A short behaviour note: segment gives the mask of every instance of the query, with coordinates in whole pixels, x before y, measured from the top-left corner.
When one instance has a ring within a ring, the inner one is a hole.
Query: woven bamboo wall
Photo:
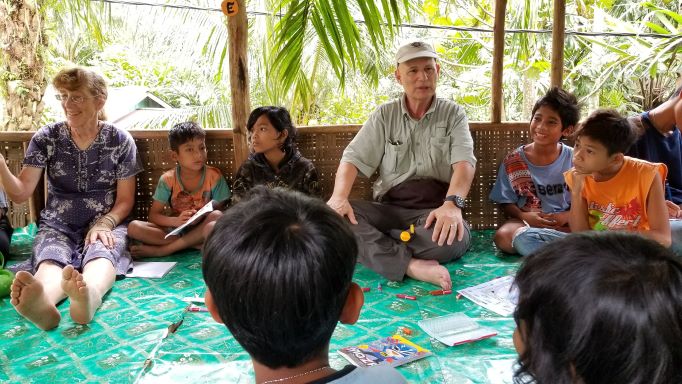
[[[474,229],[495,228],[505,219],[495,205],[488,202],[488,195],[494,182],[500,162],[506,153],[528,141],[528,123],[470,123],[475,146],[474,152],[478,160],[476,174],[469,196],[465,216]],[[298,145],[303,155],[314,162],[320,174],[324,198],[328,198],[332,192],[335,174],[342,152],[360,127],[359,125],[308,127],[299,128]],[[166,131],[131,130],[137,144],[139,154],[145,170],[137,178],[136,202],[133,214],[135,218],[146,219],[152,195],[161,174],[175,165],[170,158]],[[207,130],[208,164],[220,168],[230,184],[233,178],[235,167],[233,156],[232,130]],[[17,174],[20,168],[25,146],[31,138],[31,133],[14,133],[0,132],[0,149],[8,161],[11,170]],[[44,192],[42,186],[37,189],[32,203],[11,204],[10,215],[14,226],[23,226],[35,220],[42,205]],[[371,199],[371,180],[359,176],[353,187],[351,198]]]

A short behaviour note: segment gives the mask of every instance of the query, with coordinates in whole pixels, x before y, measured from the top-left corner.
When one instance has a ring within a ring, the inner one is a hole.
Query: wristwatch
[[[445,201],[450,201],[454,203],[458,208],[462,209],[465,207],[466,203],[465,199],[463,197],[456,195],[449,195],[445,197]]]

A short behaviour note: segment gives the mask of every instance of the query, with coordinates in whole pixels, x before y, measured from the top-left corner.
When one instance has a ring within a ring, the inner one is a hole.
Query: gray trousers
[[[357,225],[351,225],[357,239],[359,251],[358,261],[362,264],[390,280],[400,281],[404,278],[410,259],[415,258],[427,260],[436,260],[441,263],[445,263],[460,258],[470,246],[471,239],[469,225],[464,221],[465,232],[462,241],[455,240],[452,245],[439,246],[431,240],[434,224],[428,229],[423,228],[428,215],[434,209],[409,209],[377,202],[354,200],[350,202],[357,220]],[[405,243],[390,236],[391,230],[407,230],[411,224],[415,225],[415,233],[410,241]]]

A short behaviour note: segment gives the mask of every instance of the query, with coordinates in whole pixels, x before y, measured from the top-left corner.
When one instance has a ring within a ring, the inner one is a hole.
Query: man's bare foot
[[[11,286],[10,301],[17,311],[17,312],[43,330],[49,330],[58,326],[61,316],[54,303],[50,302],[48,298],[45,294],[43,284],[26,271],[18,271]]]
[[[441,287],[442,289],[447,290],[452,289],[452,283],[449,271],[435,260],[425,260],[413,258],[409,262],[406,274],[410,277],[417,280],[428,282]]]
[[[62,288],[70,300],[70,314],[74,322],[81,324],[87,324],[91,322],[97,309],[102,304],[101,297],[94,289],[88,288],[86,283],[83,279],[83,276],[71,266],[69,265],[63,269],[62,276]]]
[[[154,257],[158,257],[167,256],[173,253],[173,252],[168,251],[166,247],[162,246],[149,245],[145,244],[138,245],[130,245],[130,252],[133,258]]]

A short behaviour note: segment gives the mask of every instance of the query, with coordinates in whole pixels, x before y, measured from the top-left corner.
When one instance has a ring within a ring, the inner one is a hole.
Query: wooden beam
[[[249,154],[246,125],[251,108],[250,102],[247,52],[248,42],[248,24],[245,0],[236,6],[237,0],[230,0],[225,3],[232,3],[232,9],[238,10],[233,14],[228,14],[227,21],[229,45],[229,61],[232,108],[232,122],[234,146],[234,163],[235,171],[247,158]]]
[[[492,83],[492,97],[491,122],[497,123],[501,122],[503,115],[503,94],[502,90],[503,84],[503,75],[505,24],[505,20],[506,0],[495,0],[495,10],[493,50]]]
[[[552,35],[552,47],[551,70],[551,86],[562,87],[563,85],[564,54],[565,32],[565,13],[566,5],[565,0],[554,0],[553,20],[554,20]]]

